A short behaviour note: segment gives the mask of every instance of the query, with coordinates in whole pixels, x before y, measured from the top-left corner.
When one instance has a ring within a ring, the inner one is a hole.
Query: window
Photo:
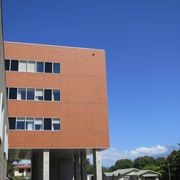
[[[34,100],[34,89],[27,89],[27,100]]]
[[[53,90],[53,101],[60,101],[60,90]]]
[[[24,173],[24,169],[20,168],[19,171],[19,173]]]
[[[45,89],[44,92],[44,100],[51,101],[52,99],[52,90],[50,89]]]
[[[43,89],[36,89],[35,92],[35,100],[43,100]]]
[[[9,99],[17,99],[17,88],[9,88]]]
[[[17,118],[16,125],[16,129],[19,130],[24,130],[25,128],[25,118]]]
[[[5,70],[9,70],[10,66],[10,60],[6,59],[5,62]]]
[[[27,70],[27,61],[20,61],[19,64],[19,71],[22,72],[26,72]]]
[[[53,73],[60,73],[60,63],[53,63]]]
[[[123,180],[124,179],[125,180],[129,180],[131,178],[128,176],[124,176]]]
[[[16,118],[12,117],[10,117],[9,120],[9,129],[16,129]]]
[[[36,118],[34,122],[34,126],[35,130],[43,130],[43,119],[41,118]]]
[[[44,62],[37,62],[37,72],[44,72]]]
[[[53,119],[52,122],[52,129],[53,131],[60,130],[60,120],[58,119]]]
[[[19,88],[18,91],[17,99],[20,100],[25,100],[26,98],[26,89],[24,88]]]
[[[44,118],[44,130],[51,130],[51,118]]]
[[[9,88],[6,87],[6,96],[7,100],[9,96],[8,94],[9,92]]]
[[[45,72],[48,73],[52,73],[52,63],[46,62],[45,63]]]
[[[26,118],[26,130],[34,130],[34,119],[32,118]]]
[[[28,61],[27,66],[27,72],[35,72],[35,62],[33,61]]]
[[[11,60],[11,71],[18,71],[18,60]]]

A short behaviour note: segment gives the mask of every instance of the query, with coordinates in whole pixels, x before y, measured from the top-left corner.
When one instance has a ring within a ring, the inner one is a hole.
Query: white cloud
[[[155,156],[162,155],[168,152],[169,151],[167,147],[159,145],[155,145],[157,146],[147,147],[139,147],[133,150],[129,151],[120,151],[119,149],[113,148],[107,149],[109,150],[102,151],[102,157],[103,165],[106,166],[110,166],[114,164],[115,162],[116,161],[120,159],[134,159],[138,157],[147,155],[148,156]]]
[[[130,155],[137,157],[138,156],[148,155],[152,156],[166,153],[168,150],[166,147],[159,145],[151,147],[150,148],[146,147],[135,148],[137,149],[130,151]]]

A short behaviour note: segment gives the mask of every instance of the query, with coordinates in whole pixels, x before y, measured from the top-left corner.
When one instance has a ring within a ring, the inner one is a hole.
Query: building
[[[126,169],[119,169],[112,172],[105,173],[104,178],[104,180],[159,180],[160,174],[156,172],[149,170],[141,170],[134,168],[130,168]]]
[[[32,162],[32,180],[39,180],[72,180],[87,179],[85,166],[86,162],[86,155],[93,153],[95,169],[95,179],[102,180],[102,174],[100,156],[100,151],[109,147],[108,128],[107,101],[105,51],[103,50],[68,47],[10,42],[5,42],[5,62],[9,120],[9,158],[16,159],[30,158]]]
[[[6,97],[5,78],[4,63],[4,57],[3,42],[2,23],[1,2],[1,0],[0,1],[0,180],[4,180],[6,178],[7,170],[8,149],[8,127],[7,114]]]
[[[14,177],[30,177],[25,179],[30,179],[31,175],[31,165],[29,164],[16,164],[18,165],[14,165],[13,168]]]
[[[93,180],[94,176],[94,174],[87,174],[87,180]]]

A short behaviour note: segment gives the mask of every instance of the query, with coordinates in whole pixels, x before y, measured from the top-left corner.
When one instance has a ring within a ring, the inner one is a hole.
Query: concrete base
[[[43,153],[43,180],[49,180],[50,175],[49,171],[51,171],[49,169],[50,159],[49,155],[50,157],[49,152],[49,150],[44,150]]]
[[[9,152],[11,161],[16,154],[19,154],[19,158],[22,157],[21,155],[27,159],[31,157],[32,169],[32,176],[31,180],[87,180],[86,159],[86,150],[78,149],[68,149],[40,150],[18,150],[19,153],[17,153],[17,150],[12,150],[12,148]],[[89,152],[89,154],[93,152],[93,153],[94,175],[93,180],[102,180],[102,172],[101,155],[99,151],[95,149]]]
[[[40,150],[35,150],[37,151],[32,151],[32,180],[87,180],[86,169],[86,150],[44,150],[46,151]]]

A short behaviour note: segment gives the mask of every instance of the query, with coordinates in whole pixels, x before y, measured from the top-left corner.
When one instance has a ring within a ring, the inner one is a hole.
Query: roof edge
[[[74,48],[89,50],[104,51],[106,51],[104,49],[90,48],[76,47],[72,46],[68,46],[54,45],[47,44],[35,43],[20,42],[12,41],[3,41],[6,43],[18,44],[31,45],[44,46],[55,47],[70,48],[76,49]]]

